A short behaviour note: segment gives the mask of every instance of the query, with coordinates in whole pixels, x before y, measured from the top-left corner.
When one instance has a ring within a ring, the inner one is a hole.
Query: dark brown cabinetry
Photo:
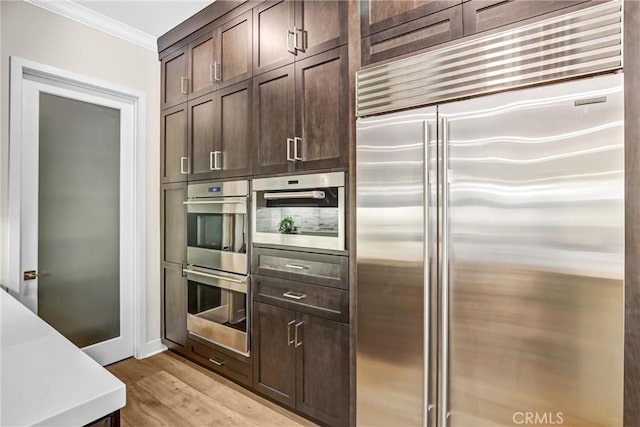
[[[188,47],[186,46],[161,59],[161,108],[164,109],[186,101],[188,98],[187,79],[188,63],[187,53]]]
[[[579,4],[588,2],[590,0],[550,0],[546,1],[530,0],[474,0],[463,3],[464,36],[469,35],[503,26]]]
[[[208,175],[214,169],[214,157],[218,155],[219,151],[215,145],[214,136],[215,129],[214,120],[216,113],[216,97],[214,92],[193,100],[188,103],[188,173],[189,180]]]
[[[397,26],[406,24],[417,19],[449,8],[461,4],[463,0],[397,0],[393,1],[383,0],[361,0],[361,36],[365,37]]]
[[[222,348],[214,349],[200,342],[199,338],[190,334],[187,342],[189,355],[199,363],[223,375],[231,378],[248,386],[252,386],[252,367],[247,357],[232,352]]]
[[[162,237],[161,256],[162,262],[168,263],[181,264],[186,260],[186,208],[183,203],[186,199],[186,183],[176,183],[174,184],[167,184],[162,186],[161,203],[161,211]]]
[[[220,89],[233,84],[249,79],[252,75],[253,70],[252,67],[252,13],[250,11],[246,13],[220,25],[216,30],[215,57],[213,65],[213,79],[216,85],[216,89]]]
[[[192,99],[212,91],[215,87],[214,79],[212,75],[213,71],[212,67],[214,51],[214,39],[212,31],[208,33],[188,45],[188,72],[186,85],[189,99]]]
[[[347,425],[349,379],[348,370],[348,325],[291,310],[260,303],[254,303],[254,345],[256,352],[254,359],[254,388],[268,396],[300,411],[328,425]]]
[[[161,332],[162,342],[170,348],[176,350],[183,351],[186,343],[186,314],[187,308],[186,301],[187,285],[186,277],[183,277],[181,264],[163,263],[162,268],[162,276],[161,299],[162,313]]]
[[[347,15],[348,3],[343,1],[299,1],[283,0],[264,2],[254,9],[254,74],[257,75],[342,45],[346,44],[348,32]]]
[[[184,103],[163,111],[161,115],[161,182],[164,183],[186,181],[188,172],[187,120],[188,118],[186,103]]]
[[[254,138],[255,152],[254,173],[268,173],[345,166],[346,160],[348,131],[347,110],[347,98],[341,95],[347,92],[348,83],[347,62],[347,48],[344,46],[300,61],[254,78]]]

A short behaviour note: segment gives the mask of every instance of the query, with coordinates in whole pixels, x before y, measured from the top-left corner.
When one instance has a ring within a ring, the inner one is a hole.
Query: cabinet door
[[[213,76],[216,81],[218,89],[222,88],[241,81],[248,79],[252,76],[252,12],[250,11],[220,26],[217,31],[216,42],[216,54],[214,75]]]
[[[215,167],[216,156],[216,152],[221,152],[217,138],[214,138],[215,130],[215,115],[217,114],[216,97],[215,92],[188,102],[189,144],[189,180],[196,180],[210,177]]]
[[[214,168],[218,169],[213,175],[223,177],[249,175],[251,171],[251,163],[252,155],[251,151],[252,129],[252,87],[250,79],[221,90],[216,93],[217,97],[216,132],[216,139],[220,142],[216,144],[222,152],[214,157]]]
[[[278,401],[291,407],[295,407],[295,394],[296,354],[293,340],[294,336],[294,326],[296,319],[295,312],[293,311],[261,303],[254,303],[253,331],[254,371],[254,389]]]
[[[349,395],[349,329],[347,325],[337,322],[299,313],[294,328],[294,338],[296,349],[296,409],[326,424],[335,426],[348,424]]]
[[[347,43],[348,37],[348,1],[295,1],[295,33],[294,42],[297,49],[296,61],[331,49]]]
[[[186,183],[176,183],[162,185],[161,202],[162,246],[161,249],[163,262],[178,264],[182,264],[186,259],[186,208],[183,203],[186,199]]]
[[[461,0],[396,0],[392,1],[386,0],[361,0],[361,36],[365,37],[370,35],[408,22],[443,10],[453,6],[461,4]]]
[[[472,0],[463,4],[464,36],[469,35],[506,25],[554,11],[578,4],[588,2],[588,0],[550,0],[546,1],[532,0]]]
[[[361,48],[362,53],[361,62],[363,66],[415,52],[419,50],[428,48],[462,37],[463,33],[462,10],[462,5],[459,5],[409,21],[363,38]]]
[[[214,84],[213,66],[214,56],[214,48],[213,31],[198,39],[190,44],[188,50],[189,66],[189,99],[193,99],[210,92],[215,89]]]
[[[175,105],[186,101],[188,96],[188,79],[187,75],[188,69],[188,62],[187,47],[178,50],[172,54],[162,59],[161,64],[161,108],[165,109]]]
[[[347,164],[348,130],[348,95],[348,60],[347,47],[343,46],[296,63],[296,90],[295,94],[296,110],[296,135],[294,155],[298,160],[295,164],[296,169],[303,170],[343,166]]]
[[[182,264],[177,264],[163,263],[162,270],[162,289],[161,296],[162,318],[161,329],[162,342],[170,348],[180,350],[184,348],[186,341],[186,337],[187,285],[186,277],[182,276]]]
[[[254,137],[254,173],[260,174],[262,173],[285,172],[293,169],[294,160],[292,156],[294,131],[294,102],[293,98],[294,86],[294,66],[290,65],[253,78],[253,115]]]
[[[186,181],[187,179],[188,160],[187,147],[187,104],[185,103],[163,111],[161,117],[161,181],[164,183]]]
[[[254,39],[253,58],[253,74],[257,75],[276,68],[292,63],[295,57],[294,6],[294,0],[282,0],[280,1],[267,1],[254,8],[253,22],[254,28],[253,35]]]

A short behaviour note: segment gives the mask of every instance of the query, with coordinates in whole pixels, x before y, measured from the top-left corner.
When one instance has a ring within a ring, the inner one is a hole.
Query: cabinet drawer
[[[259,275],[279,278],[344,289],[348,289],[348,257],[344,256],[308,253],[275,249],[254,247],[252,259],[252,272]]]
[[[252,284],[253,300],[291,309],[329,319],[347,323],[349,318],[348,307],[348,292],[344,290],[313,285],[275,278],[253,275]]]
[[[191,339],[188,339],[189,352],[189,356],[203,365],[216,372],[249,386],[252,382],[251,372],[251,364],[229,356],[199,343]]]

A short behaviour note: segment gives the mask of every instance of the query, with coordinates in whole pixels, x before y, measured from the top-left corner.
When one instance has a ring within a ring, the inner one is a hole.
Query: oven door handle
[[[211,278],[228,281],[235,283],[245,283],[241,280],[221,276],[205,273],[199,271],[188,269],[183,269],[183,272],[202,276],[206,277]]]
[[[293,192],[271,193],[264,193],[264,199],[267,200],[290,199],[325,199],[325,191],[305,191],[303,192]]]
[[[239,204],[247,202],[244,200],[191,200],[181,202],[185,205],[209,204]]]

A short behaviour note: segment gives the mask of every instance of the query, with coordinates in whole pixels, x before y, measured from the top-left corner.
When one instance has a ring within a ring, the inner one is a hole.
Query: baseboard
[[[157,339],[152,341],[147,342],[145,346],[145,352],[141,355],[140,359],[147,358],[167,350],[167,347],[162,343],[160,339]]]

